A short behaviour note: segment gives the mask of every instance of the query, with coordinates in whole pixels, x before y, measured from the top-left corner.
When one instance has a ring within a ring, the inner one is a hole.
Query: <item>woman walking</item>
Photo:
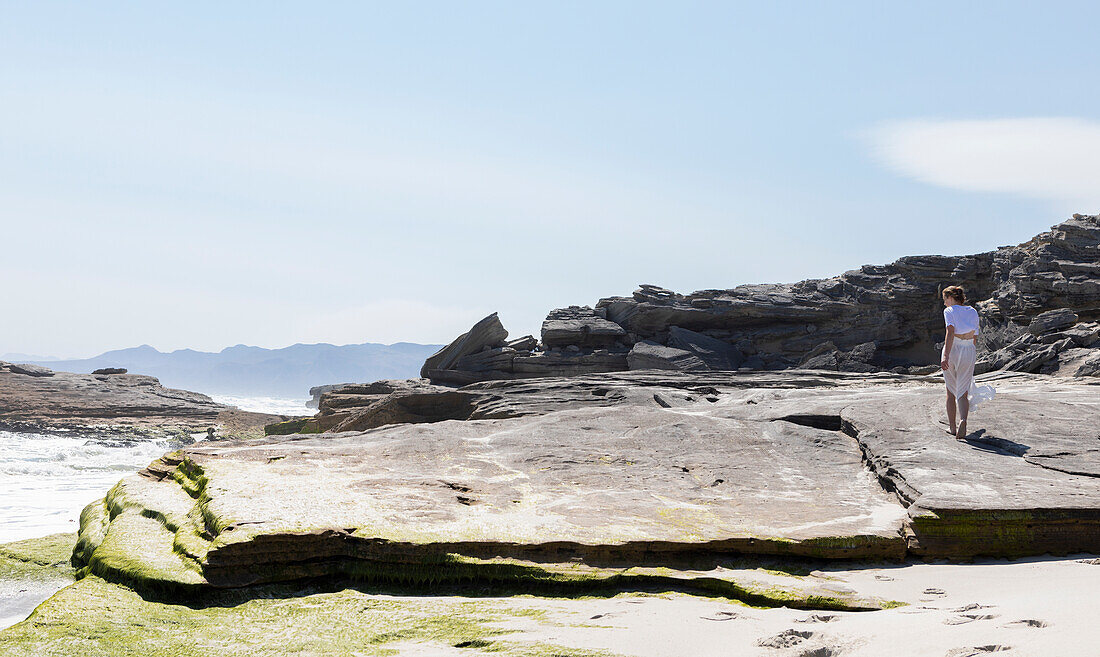
[[[985,386],[978,390],[973,381],[976,352],[975,339],[979,331],[979,317],[977,311],[966,303],[966,294],[961,286],[949,286],[943,290],[944,316],[946,331],[941,363],[947,390],[946,408],[951,432],[959,440],[965,440],[967,420],[971,407],[981,399],[992,399],[993,387]],[[956,431],[956,412],[959,420]]]

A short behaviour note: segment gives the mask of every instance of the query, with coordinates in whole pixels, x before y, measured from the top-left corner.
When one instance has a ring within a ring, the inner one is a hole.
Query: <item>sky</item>
[[[1094,3],[974,2],[751,2],[67,3],[0,3],[0,351],[75,358],[139,344],[215,351],[239,343],[276,348],[294,343],[447,342],[495,310],[513,336],[536,333],[548,309],[631,293],[640,283],[657,284],[680,292],[828,276],[912,254],[966,254],[1022,242],[1076,213],[1100,212],[1100,53],[1094,44],[1100,9]]]

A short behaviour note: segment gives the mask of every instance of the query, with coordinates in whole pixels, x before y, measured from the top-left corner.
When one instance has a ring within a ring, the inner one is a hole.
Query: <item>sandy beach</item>
[[[864,593],[908,603],[902,607],[872,612],[815,612],[786,609],[763,609],[681,595],[624,596],[603,600],[546,602],[550,614],[539,622],[509,621],[506,627],[522,631],[508,640],[527,640],[641,657],[759,655],[781,657],[961,657],[994,653],[1005,657],[1086,656],[1100,654],[1100,596],[1100,559],[1085,554],[1074,557],[981,562],[970,564],[913,564],[830,570],[817,573]],[[446,654],[411,645],[403,647],[401,655]]]

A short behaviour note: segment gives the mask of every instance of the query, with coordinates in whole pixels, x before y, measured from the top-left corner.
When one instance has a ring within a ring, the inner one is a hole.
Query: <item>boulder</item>
[[[498,317],[497,313],[493,313],[475,324],[468,332],[463,334],[426,360],[421,370],[421,377],[431,378],[431,372],[436,371],[453,369],[458,361],[464,357],[481,351],[487,347],[491,348],[502,346],[508,335]]]
[[[1045,344],[1055,343],[1068,338],[1072,340],[1078,347],[1089,347],[1095,344],[1100,338],[1100,324],[1096,323],[1080,323],[1068,329],[1047,333],[1040,336],[1039,341]]]
[[[565,346],[572,345],[591,348],[611,346],[621,342],[626,336],[626,332],[620,325],[606,319],[606,313],[602,310],[598,312],[587,306],[571,306],[567,308],[557,309],[550,312],[542,325],[542,342],[546,347]]]
[[[509,341],[504,345],[517,351],[533,351],[538,347],[538,342],[536,338],[530,335]]]
[[[676,326],[672,326],[669,330],[667,346],[687,351],[694,355],[706,365],[710,370],[737,370],[743,362],[745,357],[734,345],[703,334]]]
[[[1100,376],[1100,350],[1094,350],[1095,353],[1087,358],[1078,368],[1074,373],[1074,376],[1081,377],[1093,377]]]
[[[1057,356],[1058,352],[1056,345],[1046,345],[1041,347],[1036,347],[1023,352],[1004,365],[1004,369],[1009,371],[1026,372],[1037,372],[1043,365]]]
[[[49,377],[54,376],[54,372],[50,369],[42,366],[30,364],[7,364],[7,370],[14,374],[36,377]]]
[[[100,368],[92,372],[93,375],[114,375],[127,374],[128,370],[124,368]]]
[[[1036,336],[1055,331],[1071,327],[1077,323],[1079,317],[1071,308],[1060,308],[1041,313],[1035,316],[1030,323],[1028,327],[1028,332]]]
[[[831,342],[824,342],[817,345],[804,355],[798,366],[803,369],[826,370],[835,371],[839,369],[841,355],[835,344]]]
[[[690,351],[667,346],[651,341],[643,341],[635,344],[627,356],[629,370],[641,370],[652,369],[690,371],[708,370],[707,364]]]

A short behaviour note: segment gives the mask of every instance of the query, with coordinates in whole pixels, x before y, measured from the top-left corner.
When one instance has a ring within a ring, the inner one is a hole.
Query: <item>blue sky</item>
[[[79,356],[136,344],[216,350],[239,342],[277,348],[295,342],[446,342],[484,315],[497,310],[514,336],[535,331],[550,308],[630,293],[641,282],[681,291],[827,276],[909,254],[978,252],[1025,240],[1075,212],[1100,211],[1100,132],[1095,37],[1100,11],[1088,3],[279,3],[0,3],[0,309],[0,351]]]

